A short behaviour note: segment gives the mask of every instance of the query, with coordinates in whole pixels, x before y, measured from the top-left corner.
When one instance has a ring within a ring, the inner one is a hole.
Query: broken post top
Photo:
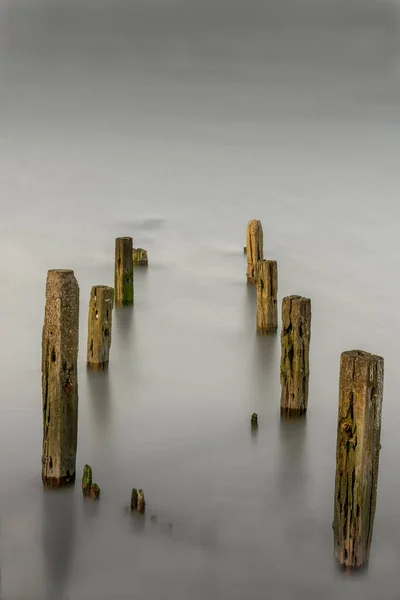
[[[115,239],[117,240],[132,241],[133,244],[133,238],[130,236],[121,236]]]
[[[93,287],[92,285],[92,290],[96,291],[97,290],[101,290],[108,291],[106,290],[113,291],[113,287],[105,285],[94,285]]]
[[[377,355],[372,354],[368,352],[360,350],[351,350],[349,351],[344,351],[341,356],[346,356],[354,358],[354,359],[359,358],[371,359],[371,358],[375,359],[379,359],[383,360],[383,358]]]

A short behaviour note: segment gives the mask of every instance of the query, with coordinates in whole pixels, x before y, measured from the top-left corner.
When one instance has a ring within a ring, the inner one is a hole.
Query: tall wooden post
[[[311,299],[298,296],[291,296],[283,298],[282,307],[281,360],[280,372],[281,386],[281,412],[288,416],[298,416],[306,413],[308,402],[309,372],[309,353],[311,330]]]
[[[247,265],[247,282],[253,285],[256,281],[256,272],[257,262],[263,258],[263,231],[261,221],[257,220],[249,220],[246,233],[246,243]]]
[[[257,331],[262,334],[268,334],[269,332],[276,331],[278,326],[277,293],[278,286],[277,265],[276,261],[263,259],[257,262],[257,268]]]
[[[88,320],[87,360],[87,365],[94,369],[103,368],[109,363],[109,355],[111,343],[112,325],[112,313],[114,301],[114,288],[107,286],[101,285],[92,287],[89,305]]]
[[[382,357],[357,350],[342,352],[340,364],[339,401],[337,436],[334,520],[334,540],[336,557],[340,564],[348,570],[360,568],[368,562],[375,514],[379,460],[384,370],[384,361]]]
[[[75,481],[75,473],[77,442],[78,404],[78,391],[77,368],[79,319],[79,287],[72,270],[50,270],[47,275],[45,316],[42,339],[42,375],[43,421],[42,478],[45,487],[60,487]]]
[[[132,255],[133,251],[133,242],[131,237],[122,237],[116,238],[115,249],[115,301],[117,305],[130,305],[134,304],[134,276]]]

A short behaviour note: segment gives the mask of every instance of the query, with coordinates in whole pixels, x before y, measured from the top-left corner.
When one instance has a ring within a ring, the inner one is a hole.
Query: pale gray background
[[[400,38],[398,5],[384,0],[0,0],[0,334],[0,477],[2,597],[6,600],[79,600],[129,598],[148,600],[247,600],[394,599],[400,598],[399,349],[400,314],[399,159]],[[369,574],[345,580],[333,564],[332,520],[339,357],[341,352],[354,347],[381,354],[386,359],[380,483]],[[88,461],[103,492],[99,504],[83,503],[79,482],[74,491],[44,495],[41,482],[41,414],[40,349],[46,273],[49,268],[74,268],[81,289],[80,402],[78,476]],[[286,425],[279,418],[279,336],[259,339],[255,333],[254,289],[246,289],[243,249],[247,221],[253,217],[263,220],[266,256],[279,262],[279,296],[304,293],[313,300],[309,413],[306,424]],[[110,373],[88,376],[85,370],[87,305],[92,284],[113,284],[114,237],[128,234],[149,251],[150,269],[136,272],[136,308],[115,312]],[[125,510],[132,486],[145,488],[149,514],[144,522],[132,520]],[[257,439],[250,436],[249,418],[255,410],[261,422]],[[156,512],[158,525],[149,521]]]

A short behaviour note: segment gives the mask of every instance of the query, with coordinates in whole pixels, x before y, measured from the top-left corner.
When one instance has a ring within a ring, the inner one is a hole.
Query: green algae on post
[[[87,497],[90,493],[90,489],[92,485],[92,470],[90,466],[86,464],[84,467],[83,475],[82,480],[82,487],[83,495]]]
[[[339,398],[336,455],[336,467],[333,529],[335,553],[338,563],[348,571],[359,569],[368,564],[376,506],[379,461],[383,391],[384,367],[384,358],[362,351],[354,350],[342,353],[340,363]]]
[[[281,391],[281,412],[288,416],[298,416],[306,413],[308,405],[309,375],[309,354],[311,331],[311,299],[299,296],[284,297],[282,304],[281,360],[280,369]]]
[[[42,337],[42,388],[43,412],[42,480],[45,487],[55,488],[74,483],[75,479],[78,417],[78,390],[77,367],[79,328],[79,286],[72,270],[49,270],[47,275],[45,316]]]
[[[257,262],[263,258],[263,230],[260,220],[249,220],[246,233],[246,244],[247,266],[247,282],[253,285],[256,281],[256,270]]]
[[[115,301],[117,305],[134,305],[134,273],[132,256],[133,250],[133,243],[131,237],[122,237],[116,238],[115,245]]]
[[[109,356],[111,344],[112,330],[112,315],[114,300],[114,288],[104,285],[92,286],[90,298],[88,316],[87,364],[87,366],[93,369],[104,368],[109,362]]]
[[[278,289],[277,261],[272,260],[266,260],[264,259],[257,262],[257,279],[256,283],[257,289],[257,315],[256,319],[257,327],[258,334],[267,334],[271,332],[276,332],[278,325],[277,295]]]

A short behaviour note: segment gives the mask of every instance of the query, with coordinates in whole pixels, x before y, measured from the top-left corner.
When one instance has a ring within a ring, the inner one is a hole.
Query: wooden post
[[[138,266],[148,266],[148,254],[146,250],[142,248],[133,248],[133,263]]]
[[[135,511],[137,510],[138,498],[138,493],[136,488],[133,488],[131,494],[131,500],[130,509],[131,511]]]
[[[133,243],[131,237],[123,237],[119,238],[116,238],[115,249],[115,300],[117,305],[130,305],[134,304],[134,281],[132,253],[133,253]]]
[[[111,343],[112,318],[112,314],[114,299],[114,288],[102,285],[92,287],[89,305],[88,322],[87,361],[87,365],[92,368],[103,368],[109,363],[109,355]]]
[[[247,266],[247,281],[250,285],[256,282],[256,270],[257,262],[263,258],[263,232],[261,222],[258,220],[250,220],[248,223],[246,235],[246,244]]]
[[[281,412],[288,416],[298,416],[306,413],[308,402],[309,372],[309,353],[311,330],[311,299],[298,296],[291,296],[283,298],[282,307],[281,360],[280,372],[281,388]]]
[[[262,334],[266,334],[277,330],[278,324],[277,295],[278,284],[277,267],[277,262],[272,260],[267,260],[263,259],[257,262],[257,279],[256,283],[257,289],[257,331]]]
[[[142,513],[142,515],[145,511],[145,507],[146,505],[144,497],[144,493],[142,489],[140,489],[138,490],[137,509],[138,513]]]
[[[79,287],[72,270],[49,270],[47,276],[45,317],[42,338],[42,376],[43,422],[42,475],[44,487],[59,487],[75,482],[78,411],[78,392],[77,369],[79,318]]]
[[[144,497],[144,493],[142,489],[137,490],[136,488],[133,488],[131,494],[131,499],[130,510],[133,512],[144,513],[145,511],[145,505],[146,505]]]
[[[90,493],[90,489],[92,485],[92,470],[90,466],[86,464],[84,467],[83,475],[82,480],[82,491],[84,496],[88,496]]]
[[[91,499],[98,499],[100,496],[100,490],[99,486],[95,483],[93,483],[90,488],[90,490],[89,494]]]
[[[336,559],[348,571],[362,567],[368,562],[375,513],[378,475],[383,392],[384,362],[382,357],[357,350],[342,352],[340,364],[339,401],[337,436],[334,521],[334,539]]]

